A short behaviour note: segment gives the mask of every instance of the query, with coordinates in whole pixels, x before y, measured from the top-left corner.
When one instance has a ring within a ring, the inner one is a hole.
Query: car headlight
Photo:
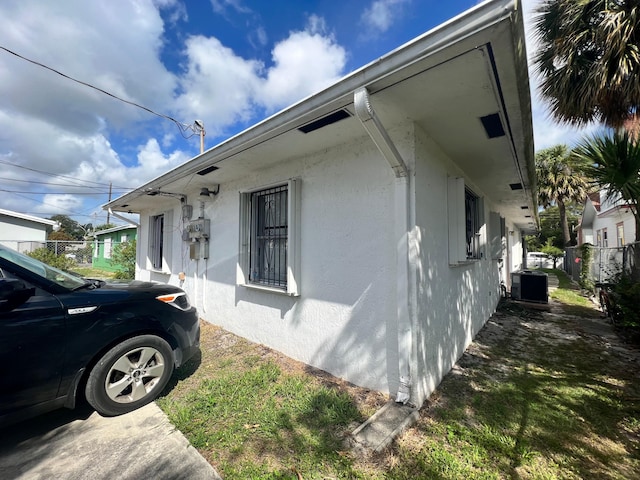
[[[184,291],[179,293],[176,293],[157,296],[156,299],[184,311],[188,310],[191,306],[187,295]]]

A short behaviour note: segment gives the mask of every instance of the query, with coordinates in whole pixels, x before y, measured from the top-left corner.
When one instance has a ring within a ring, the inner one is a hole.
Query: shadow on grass
[[[580,478],[640,478],[639,429],[637,418],[640,394],[637,375],[623,352],[612,351],[607,345],[575,334],[572,326],[541,320],[538,329],[525,326],[521,317],[510,316],[498,324],[490,322],[475,341],[483,345],[482,357],[465,354],[459,363],[462,374],[448,375],[438,388],[440,397],[447,400],[440,406],[423,409],[422,419],[418,425],[419,435],[436,439],[431,446],[411,455],[402,454],[403,461],[389,472],[388,478],[406,478],[423,470],[428,478],[452,478],[463,474],[466,478],[523,477],[559,477],[576,475]],[[510,334],[492,337],[492,329],[510,328]],[[563,329],[554,343],[547,330]]]
[[[292,467],[305,476],[318,472],[331,476],[355,476],[349,456],[342,454],[344,435],[351,423],[364,421],[355,402],[347,394],[313,383],[305,376],[284,374],[272,360],[257,360],[250,365],[230,369],[202,382],[199,388],[193,391],[177,405],[165,408],[173,424],[188,437],[193,446],[215,458],[216,467],[225,478],[298,478]]]
[[[202,354],[201,350],[198,350],[195,355],[177,369],[175,370],[166,386],[160,395],[160,397],[166,396],[179,382],[188,378],[196,372],[202,361]]]

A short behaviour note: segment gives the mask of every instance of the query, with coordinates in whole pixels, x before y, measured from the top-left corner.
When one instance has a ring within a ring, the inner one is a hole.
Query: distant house
[[[98,268],[102,270],[114,272],[120,270],[120,265],[115,264],[112,259],[113,248],[118,245],[125,242],[136,240],[137,236],[137,228],[130,225],[125,225],[99,231],[95,232],[95,236],[92,263],[93,267]]]
[[[351,74],[326,89],[295,104],[104,206],[114,211],[140,213],[137,278],[183,285],[203,319],[347,380],[420,405],[435,388],[495,310],[503,285],[509,288],[510,272],[523,269],[523,236],[536,230],[536,215],[533,137],[525,39],[520,2],[497,0],[481,4]]]
[[[604,190],[587,195],[585,202],[581,220],[578,231],[578,244],[588,243],[600,247],[618,247],[636,241],[636,229],[634,216],[627,204],[619,198],[609,198]]]
[[[55,221],[8,210],[0,209],[0,243],[6,246],[22,252],[29,252],[43,246],[48,234],[59,224]]]

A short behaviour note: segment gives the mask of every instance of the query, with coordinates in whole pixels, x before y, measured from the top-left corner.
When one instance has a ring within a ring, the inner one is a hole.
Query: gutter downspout
[[[399,373],[399,386],[395,399],[397,403],[407,404],[411,396],[411,361],[414,350],[412,325],[415,311],[416,286],[410,279],[416,277],[412,273],[410,257],[417,253],[414,248],[410,248],[411,238],[410,205],[409,196],[410,188],[410,180],[408,168],[384,127],[376,115],[369,100],[369,93],[364,86],[354,92],[354,103],[356,115],[382,155],[388,162],[396,176],[395,189],[395,214],[394,230],[397,243],[396,259],[397,269],[397,330]]]
[[[137,223],[132,220],[131,220],[112,211],[112,210],[109,206],[108,211],[110,215],[115,217],[139,228],[140,224]]]

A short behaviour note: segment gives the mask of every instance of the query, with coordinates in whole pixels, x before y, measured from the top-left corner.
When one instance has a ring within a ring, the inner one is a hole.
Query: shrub
[[[63,254],[59,254],[57,255],[46,247],[43,247],[27,253],[28,255],[53,267],[63,270],[70,270],[75,267],[76,263],[73,259],[67,257]]]
[[[620,324],[624,327],[640,327],[640,311],[638,307],[640,304],[640,283],[636,282],[628,273],[620,273],[614,280],[614,285],[613,289],[616,307],[620,311],[621,315]]]
[[[111,257],[111,263],[119,268],[118,269],[113,278],[122,279],[135,279],[136,253],[136,240],[126,242],[123,242],[115,246],[113,249]]]
[[[579,283],[581,287],[585,290],[589,291],[593,291],[594,287],[593,281],[591,278],[590,270],[593,253],[592,249],[592,245],[588,243],[583,243],[578,249],[580,253],[581,258],[580,271],[580,278]]]

